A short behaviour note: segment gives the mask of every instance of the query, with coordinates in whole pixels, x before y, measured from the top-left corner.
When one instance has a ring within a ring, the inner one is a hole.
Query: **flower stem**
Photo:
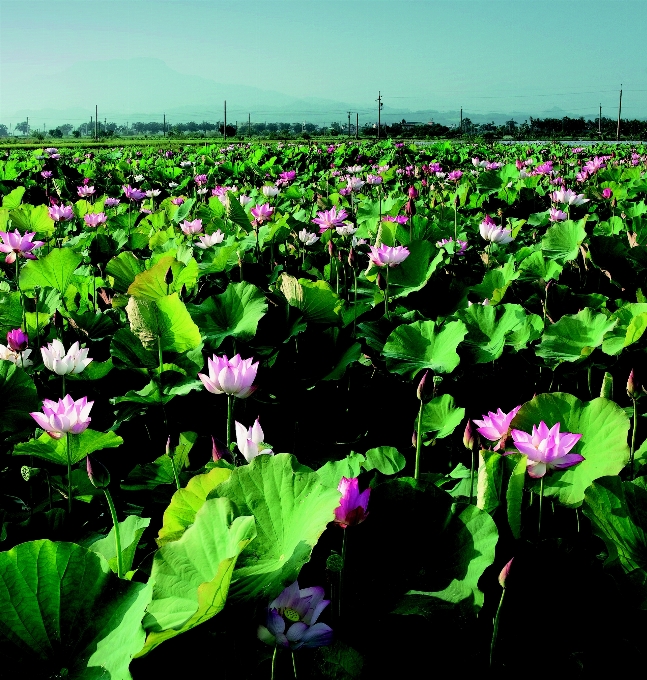
[[[353,268],[354,289],[353,312],[353,337],[355,337],[356,333],[357,308],[357,275],[355,269]]]
[[[293,651],[292,654],[292,659],[293,671],[295,680],[297,679],[296,665],[295,660],[295,656]]]
[[[169,453],[169,457],[171,461],[172,468],[175,481],[177,490],[180,490],[181,486],[180,482],[177,468],[175,463],[174,456]]]
[[[538,538],[540,538],[541,534],[542,507],[543,506],[544,484],[544,478],[542,475],[540,482],[539,505],[539,509],[538,532]]]
[[[472,447],[471,454],[470,480],[470,485],[469,504],[471,505],[473,501],[473,486],[474,480],[475,464],[475,460],[474,451]]]
[[[71,459],[70,438],[71,436],[69,432],[66,435],[66,447],[67,461],[68,483],[68,515],[70,515],[72,510],[72,485],[71,476],[72,464]]]
[[[123,569],[123,564],[121,546],[120,533],[119,524],[114,503],[108,488],[104,488],[103,490],[108,503],[115,531],[115,539],[117,558],[117,574],[119,578],[123,578],[124,574]]]
[[[502,592],[500,600],[495,617],[494,622],[493,632],[490,651],[490,669],[493,664],[494,654],[498,633],[499,623],[501,610],[506,590],[505,591],[505,587]]]
[[[66,378],[64,373],[61,377],[62,377],[62,398],[65,398],[66,394]]]
[[[343,528],[342,549],[342,568],[339,574],[339,582],[338,607],[338,617],[341,618],[341,604],[343,592],[344,578],[345,567],[346,559],[347,537],[347,530]]]
[[[230,450],[231,438],[231,429],[233,409],[233,399],[232,395],[227,394],[227,426],[226,437],[227,449]]]
[[[275,668],[275,660],[276,662],[277,649],[278,649],[275,645],[274,651],[272,656],[271,669],[271,680],[274,680]]]
[[[422,422],[423,402],[424,401],[420,400],[420,404],[418,418],[417,422],[416,443],[416,454],[415,465],[414,478],[417,482],[419,480],[420,472],[420,459],[422,439],[421,426]]]
[[[385,281],[386,281],[385,290],[385,315],[388,321],[390,320],[389,315],[389,267],[387,264],[386,268]]]
[[[634,459],[636,438],[637,426],[637,400],[632,398],[633,404],[633,416],[632,433],[630,453],[630,475],[632,481],[635,477],[634,464]]]

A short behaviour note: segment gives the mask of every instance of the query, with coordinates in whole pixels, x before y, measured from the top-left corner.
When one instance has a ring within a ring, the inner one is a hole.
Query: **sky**
[[[250,109],[258,119],[271,117],[282,96],[302,118],[330,109],[330,118],[339,119],[346,105],[366,117],[377,117],[375,100],[381,91],[385,110],[457,112],[462,106],[464,115],[517,112],[539,116],[554,109],[573,115],[596,115],[601,102],[604,115],[617,116],[618,91],[623,84],[623,117],[647,117],[647,44],[637,27],[647,27],[647,0],[325,0],[0,0],[0,122],[13,124],[26,114],[85,118],[97,102],[108,119],[134,111],[161,114],[165,108],[184,106],[184,118],[204,111],[208,96],[227,97],[232,117]],[[150,59],[161,60],[160,68],[147,79]],[[171,78],[170,70],[187,77],[185,89],[180,78]],[[172,83],[173,92],[163,92],[164,82]],[[271,96],[253,94],[269,90]]]

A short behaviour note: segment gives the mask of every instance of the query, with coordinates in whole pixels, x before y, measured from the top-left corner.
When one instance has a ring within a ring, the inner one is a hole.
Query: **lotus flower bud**
[[[386,283],[384,278],[379,271],[377,277],[376,281],[378,288],[383,291],[386,289]]]
[[[216,462],[223,458],[228,452],[227,448],[220,441],[212,436],[212,458],[214,462]]]
[[[465,429],[463,437],[463,443],[466,449],[473,451],[476,445],[476,434],[475,429],[471,420],[468,420]]]
[[[412,441],[412,447],[415,448],[417,447],[417,432],[415,429],[412,434],[411,443]]]
[[[611,202],[611,207],[614,208],[617,206],[617,202],[615,197],[614,197]]]
[[[416,208],[413,199],[410,199],[406,202],[404,210],[405,214],[409,217],[411,217],[416,214]]]
[[[613,193],[612,189],[608,188],[604,188],[602,191],[602,196],[606,199],[610,199],[613,194]]]
[[[10,349],[15,352],[22,352],[27,348],[28,344],[28,334],[23,332],[21,329],[15,329],[7,333],[7,343]]]
[[[639,381],[636,377],[634,373],[634,369],[632,369],[629,375],[627,383],[627,394],[632,400],[636,400],[641,394],[641,385]]]
[[[430,370],[426,370],[421,379],[418,386],[417,391],[417,398],[421,401],[423,400],[425,384]]]
[[[506,581],[509,575],[512,563],[514,559],[513,557],[503,568],[499,575],[498,580],[502,588],[506,589]]]
[[[349,266],[353,267],[355,262],[356,257],[355,256],[354,249],[351,247],[348,254],[348,262]]]
[[[415,199],[419,196],[418,192],[416,188],[412,186],[410,186],[408,190],[408,195],[410,199]]]
[[[334,254],[335,251],[334,244],[332,239],[332,237],[328,243],[328,248],[329,256],[332,258]]]
[[[93,460],[89,455],[86,458],[86,466],[89,479],[95,488],[104,489],[110,484],[110,476],[109,472],[105,466],[97,460]]]

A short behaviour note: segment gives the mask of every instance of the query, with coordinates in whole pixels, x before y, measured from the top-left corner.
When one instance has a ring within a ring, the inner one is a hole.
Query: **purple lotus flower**
[[[503,244],[510,243],[513,239],[511,230],[499,227],[487,214],[485,220],[480,224],[479,229],[481,235],[483,239],[492,243]]]
[[[72,220],[74,216],[73,211],[71,206],[57,205],[53,205],[48,208],[48,213],[50,218],[54,221],[68,221]]]
[[[604,188],[602,191],[602,195],[605,199],[609,199],[612,197],[613,193],[612,189],[608,188]]]
[[[235,421],[236,440],[238,450],[248,463],[256,457],[260,455],[273,455],[272,449],[264,444],[264,435],[258,417],[253,426],[248,429],[244,427],[241,423]]]
[[[238,353],[230,361],[226,355],[219,357],[215,355],[208,361],[208,368],[209,376],[198,374],[206,389],[213,394],[226,394],[240,398],[245,398],[251,395],[256,389],[253,385],[259,362],[252,364],[253,358],[242,360]]]
[[[45,170],[40,173],[43,178],[46,179],[50,179],[53,175],[52,171]]]
[[[488,440],[497,442],[494,451],[498,450],[504,446],[510,430],[510,424],[520,409],[521,404],[506,414],[499,408],[496,413],[488,412],[487,416],[483,415],[483,420],[474,419],[474,423],[479,426],[477,432],[483,437]]]
[[[366,183],[372,186],[378,186],[382,184],[383,183],[383,179],[382,177],[378,175],[368,174],[366,178]]]
[[[107,208],[115,208],[118,204],[119,206],[120,200],[118,199],[109,197],[105,199],[104,203],[104,207]]]
[[[30,414],[39,426],[55,439],[60,439],[63,434],[79,434],[86,430],[91,420],[89,414],[94,402],[88,402],[87,397],[74,401],[70,395],[66,395],[63,399],[59,399],[57,403],[48,399],[43,399],[43,412],[31,412]]]
[[[338,193],[342,196],[344,196],[344,197],[349,195],[352,193],[352,189],[348,187],[343,187],[345,188],[340,189]]]
[[[205,174],[199,174],[194,177],[194,182],[200,187],[206,184],[208,180],[207,179],[207,175]]]
[[[6,253],[5,262],[10,265],[15,262],[17,257],[21,257],[34,260],[38,258],[33,255],[31,251],[42,246],[45,243],[41,241],[31,241],[35,235],[35,232],[28,232],[21,236],[17,228],[14,232],[4,232],[0,231],[0,239],[3,241],[0,244],[0,252]]]
[[[402,263],[410,254],[409,250],[403,246],[390,247],[383,244],[378,247],[369,245],[370,249],[369,259],[375,266],[382,267],[388,266],[392,268]]]
[[[549,217],[550,222],[556,222],[566,220],[568,216],[566,213],[554,207],[551,207]]]
[[[382,217],[382,221],[393,222],[401,225],[405,225],[407,223],[408,219],[407,215],[389,216],[387,215]]]
[[[15,329],[7,332],[7,342],[10,349],[15,352],[22,352],[28,347],[28,334],[19,329]]]
[[[136,188],[134,188],[129,185],[123,185],[122,189],[126,197],[130,200],[135,201],[139,201],[143,200],[146,196],[145,192],[143,192]]]
[[[184,220],[180,227],[185,235],[193,235],[201,232],[203,228],[201,219],[197,219],[190,221]]]
[[[100,224],[106,223],[107,218],[104,212],[98,213],[88,213],[83,217],[85,224],[91,227],[96,227]]]
[[[466,250],[468,246],[468,242],[460,239],[457,239],[456,243],[457,247],[454,251],[456,255],[462,255]],[[443,239],[435,243],[439,249],[445,246],[445,245],[454,244],[454,240],[450,237],[449,239]]]
[[[456,170],[449,172],[447,175],[447,179],[451,181],[457,181],[461,178],[463,174],[461,170]]]
[[[369,487],[359,494],[358,479],[342,477],[337,489],[342,493],[340,504],[335,510],[335,517],[334,522],[344,529],[350,526],[354,526],[363,522],[368,515],[367,508],[371,490]]]
[[[185,201],[185,199],[181,197],[176,197],[171,199],[171,203],[174,205],[178,206],[182,205]]]
[[[544,163],[539,165],[535,169],[533,174],[538,175],[550,175],[553,170],[553,165],[552,161],[548,161]]]
[[[78,196],[82,198],[93,195],[95,192],[95,187],[84,184],[85,185],[77,186],[77,192]]]
[[[515,447],[523,454],[527,455],[527,473],[534,478],[542,478],[550,469],[565,469],[583,461],[584,457],[576,453],[569,453],[581,438],[582,434],[568,433],[560,433],[560,422],[549,429],[543,420],[538,427],[533,425],[532,434],[514,429],[511,433]]]
[[[262,224],[266,221],[270,220],[273,214],[274,210],[269,204],[262,204],[251,209],[251,213],[255,219],[256,224],[258,225]]]
[[[55,339],[45,347],[41,347],[41,352],[44,364],[47,369],[59,375],[65,375],[70,373],[75,374],[81,373],[94,359],[87,358],[89,349],[85,348],[81,349],[78,341],[73,344],[66,353],[64,346],[60,340]]]
[[[316,647],[325,646],[331,643],[333,631],[330,627],[322,623],[317,623],[318,618],[330,601],[324,599],[324,590],[320,587],[300,589],[296,580],[293,584],[284,589],[280,595],[270,603],[267,613],[266,626],[259,626],[257,635],[260,640],[269,645],[295,650],[304,647]]]
[[[284,172],[283,172],[279,174],[280,179],[284,181],[285,182],[292,182],[296,177],[296,171],[292,170]]]
[[[344,224],[344,220],[349,216],[346,210],[342,208],[338,211],[334,205],[329,211],[321,211],[317,213],[317,217],[310,220],[314,223],[319,225],[320,229],[320,233],[323,233],[329,229],[333,229]]]
[[[195,246],[202,249],[206,249],[219,244],[223,241],[225,236],[223,232],[219,229],[211,234],[204,234],[199,237],[199,242],[195,242]]]

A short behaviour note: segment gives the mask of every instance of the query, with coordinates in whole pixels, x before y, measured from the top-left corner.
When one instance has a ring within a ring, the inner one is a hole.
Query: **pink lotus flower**
[[[477,430],[480,435],[490,441],[496,441],[495,451],[504,446],[509,433],[511,423],[514,418],[521,407],[521,404],[506,414],[499,408],[496,413],[488,412],[487,416],[483,416],[483,420],[474,419],[473,422],[479,426]]]
[[[22,329],[15,329],[7,332],[7,340],[8,346],[12,351],[21,352],[27,348],[28,344],[28,334],[22,331]]]
[[[342,493],[340,504],[335,510],[335,518],[334,522],[344,529],[350,526],[354,526],[363,522],[368,515],[367,507],[369,500],[371,489],[367,488],[360,495],[358,484],[358,479],[342,477],[337,489]]]
[[[255,219],[255,222],[260,225],[266,221],[270,220],[273,214],[274,210],[269,204],[262,204],[264,205],[257,206],[251,209],[251,213]]]
[[[568,216],[566,213],[554,207],[551,207],[549,217],[550,222],[556,222],[566,220]]]
[[[134,188],[129,185],[123,185],[122,189],[126,197],[130,200],[135,201],[139,201],[143,200],[146,196],[145,192],[143,192],[136,188]]]
[[[584,457],[576,453],[569,453],[581,438],[582,434],[566,433],[560,433],[560,423],[555,424],[552,428],[548,428],[544,421],[541,421],[539,427],[533,425],[532,434],[517,430],[512,430],[512,436],[515,447],[528,457],[527,468],[529,476],[536,478],[542,478],[550,469],[564,469],[572,466],[584,460]]]
[[[83,217],[84,221],[88,226],[92,227],[96,227],[100,224],[106,223],[107,218],[104,212],[98,213],[88,213]]]
[[[463,174],[461,170],[456,170],[449,172],[447,175],[447,179],[451,181],[457,181],[461,178]]]
[[[82,185],[77,187],[77,192],[78,196],[82,198],[93,195],[95,192],[95,186]]]
[[[365,183],[364,181],[357,177],[349,177],[347,180],[347,188],[354,192],[361,190]]]
[[[510,243],[513,239],[511,230],[503,228],[497,225],[487,214],[485,220],[480,224],[479,229],[481,235],[483,239],[492,243],[504,244]]]
[[[201,186],[206,184],[208,180],[207,179],[207,175],[205,174],[200,174],[195,176],[194,181],[196,185]]]
[[[118,204],[119,206],[120,200],[118,199],[109,197],[105,199],[104,203],[104,207],[109,209],[110,208],[115,208]]]
[[[563,188],[556,191],[551,194],[551,200],[556,203],[579,206],[582,205],[590,200],[585,198],[583,194],[578,194],[570,189]]]
[[[35,232],[28,232],[21,236],[17,228],[13,233],[0,231],[0,239],[3,241],[0,244],[0,252],[6,253],[5,263],[10,264],[15,262],[17,257],[21,257],[34,260],[37,259],[31,252],[33,250],[42,246],[45,243],[41,241],[31,241],[35,235]]]
[[[184,220],[180,227],[185,235],[193,235],[201,232],[203,228],[201,219],[197,219],[190,221]]]
[[[195,243],[195,246],[202,249],[206,249],[219,244],[223,242],[225,235],[219,229],[211,234],[204,234],[199,237],[199,242]]]
[[[334,205],[329,211],[321,211],[317,213],[317,217],[310,220],[314,223],[319,225],[320,229],[320,233],[323,233],[329,229],[335,228],[344,224],[344,220],[349,216],[346,210],[342,208],[338,211]]]
[[[366,178],[366,183],[372,186],[378,186],[382,184],[383,183],[383,179],[381,176],[377,175],[369,174]]]
[[[405,215],[391,216],[387,215],[382,217],[382,221],[390,222],[394,222],[401,225],[405,225],[409,218]]]
[[[229,361],[226,355],[219,357],[215,355],[208,361],[209,376],[198,374],[206,389],[213,394],[225,394],[241,398],[245,398],[251,395],[256,389],[253,384],[258,368],[258,362],[252,364],[253,358],[242,360],[238,353]]]
[[[383,244],[378,247],[369,245],[370,249],[369,259],[375,266],[382,267],[388,266],[392,268],[402,263],[410,254],[409,250],[403,246],[390,247]]]
[[[241,205],[243,207],[247,205],[252,202],[252,198],[246,195],[240,195],[239,197],[239,201]]]
[[[41,347],[41,352],[44,364],[47,369],[59,375],[65,375],[70,373],[75,374],[81,373],[94,359],[87,359],[88,349],[86,348],[81,349],[78,341],[74,343],[66,353],[64,346],[60,340],[55,339],[45,347]]]
[[[52,171],[49,171],[45,170],[40,173],[41,175],[44,179],[48,179],[52,177],[53,175]]]
[[[260,455],[273,455],[272,449],[263,444],[264,440],[264,435],[258,417],[252,427],[247,429],[240,423],[236,420],[235,424],[237,447],[239,451],[248,463],[256,457]]]
[[[50,218],[55,221],[68,221],[72,220],[74,216],[71,206],[53,205],[48,208],[48,213]]]
[[[89,414],[94,402],[88,402],[87,397],[74,401],[70,395],[66,395],[63,399],[59,399],[57,403],[48,399],[43,399],[43,412],[31,412],[30,414],[39,426],[55,439],[60,439],[63,434],[79,434],[86,430],[91,421]]]
[[[182,205],[185,201],[185,199],[181,197],[176,197],[171,199],[171,203],[177,206]]]

